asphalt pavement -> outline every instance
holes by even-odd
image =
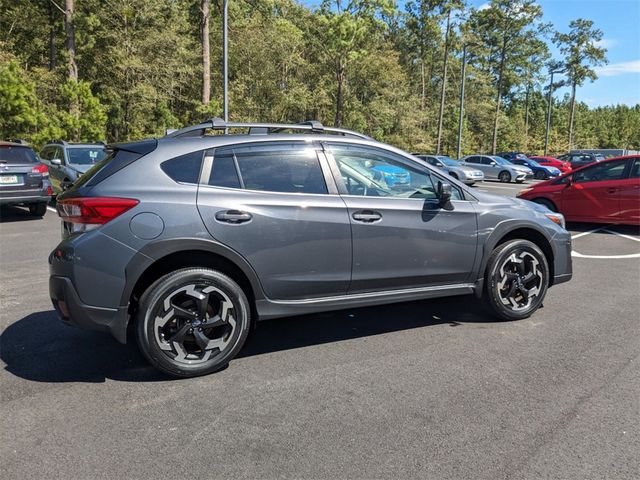
[[[484,315],[470,296],[350,310],[263,322],[231,365],[217,374],[189,380],[170,380],[148,366],[133,345],[120,345],[108,336],[64,326],[55,316],[48,297],[47,255],[59,241],[59,220],[51,211],[41,220],[31,219],[23,209],[3,209],[0,224],[0,431],[0,479],[198,478],[449,479],[640,479],[640,237],[638,229],[569,225],[575,237],[574,280],[550,289],[543,308],[528,320],[502,323]],[[475,188],[511,196],[521,187],[487,182]]]

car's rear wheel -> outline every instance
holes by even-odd
[[[29,205],[29,211],[31,215],[38,217],[42,217],[46,214],[47,208],[47,204],[43,202],[39,203]]]
[[[542,171],[537,171],[535,174],[535,178],[539,180],[543,180],[547,178],[547,174],[546,174]]]
[[[498,178],[500,182],[507,183],[511,182],[511,174],[507,171],[503,171],[499,173]]]
[[[488,261],[486,272],[484,298],[487,305],[492,313],[502,320],[517,320],[527,318],[541,306],[548,288],[549,276],[549,268],[545,255],[538,246],[528,240],[512,240],[498,246],[492,253]]]
[[[150,286],[141,297],[136,320],[136,337],[141,351],[153,366],[170,375],[177,377],[191,377],[211,373],[224,368],[243,346],[249,332],[250,320],[250,308],[246,295],[238,284],[227,276],[217,271],[205,268],[186,268],[165,275]]]
[[[533,200],[533,202],[538,204],[543,205],[553,212],[558,212],[557,208],[553,202],[547,199],[543,198],[537,198]]]
[[[452,171],[449,175],[453,178],[457,180],[459,179],[457,178],[459,178],[457,174],[453,172]]]

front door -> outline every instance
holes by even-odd
[[[615,221],[620,211],[620,198],[619,185],[626,173],[628,160],[618,160],[594,164],[571,175],[571,181],[562,192],[561,201],[561,210],[568,219],[579,221]]]
[[[213,155],[205,155],[203,178],[198,193],[198,208],[209,232],[215,239],[235,250],[249,262],[257,274],[267,297],[276,300],[289,300],[346,294],[351,274],[351,229],[345,204],[338,194],[320,147],[307,142],[262,142],[216,149]]]
[[[636,225],[640,224],[640,157],[631,160],[632,162],[629,175],[619,183],[620,215],[623,222]]]
[[[349,293],[357,293],[416,287],[464,283],[469,280],[476,253],[477,237],[476,213],[471,202],[462,199],[461,191],[454,187],[454,198],[446,208],[441,208],[436,197],[437,181],[448,181],[430,171],[427,167],[386,149],[335,142],[326,145],[328,158],[332,163],[339,189],[348,208],[353,240],[353,270]]]

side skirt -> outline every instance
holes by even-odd
[[[476,287],[473,283],[452,285],[424,287],[378,292],[362,293],[328,297],[296,300],[277,300],[263,299],[256,302],[259,320],[337,310],[348,308],[355,308],[443,297],[450,296],[474,294]]]

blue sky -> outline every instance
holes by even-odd
[[[577,18],[593,19],[596,27],[603,31],[602,45],[608,49],[608,65],[598,70],[599,78],[593,83],[587,82],[577,90],[577,98],[591,107],[604,105],[621,104],[631,105],[640,104],[640,0],[537,0],[544,12],[544,21],[552,23],[555,29],[566,32],[570,21]],[[467,0],[470,6],[479,8],[488,2],[488,0]],[[311,7],[319,5],[321,0],[297,0]],[[555,95],[561,97],[568,92],[569,88],[559,88]],[[560,58],[556,49],[549,41],[552,52],[556,58]],[[399,8],[403,9],[404,0],[397,0]]]
[[[545,22],[551,22],[556,30],[566,32],[570,21],[577,18],[593,19],[596,27],[603,31],[602,45],[607,49],[608,65],[598,69],[599,78],[593,84],[588,81],[577,90],[577,98],[591,107],[615,104],[635,105],[640,103],[640,0],[537,0],[543,9]],[[472,6],[481,7],[488,0],[474,0],[470,2]],[[557,91],[557,96],[563,96],[570,89],[562,88]],[[559,59],[558,51],[551,45],[553,55]]]

